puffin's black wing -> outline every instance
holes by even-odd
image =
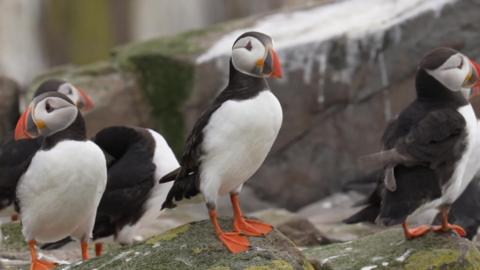
[[[167,196],[166,201],[162,204],[162,208],[173,208],[176,206],[172,200],[180,201],[184,198],[191,198],[199,193],[199,178],[198,169],[200,165],[200,158],[202,154],[202,149],[201,145],[203,141],[203,130],[207,124],[212,114],[220,107],[223,102],[220,95],[214,102],[200,117],[195,124],[187,140],[184,153],[181,159],[181,167],[175,171],[164,176],[159,182],[163,183],[174,180],[175,181]]]
[[[15,193],[17,184],[20,178],[27,169],[35,153],[40,149],[41,143],[41,139],[24,139],[16,141],[12,139],[8,139],[0,148],[0,209],[10,206],[15,201]]]
[[[455,163],[460,159],[465,148],[465,140],[466,134],[465,130],[466,122],[462,115],[453,109],[442,109],[429,112],[415,125],[414,124],[406,135],[399,138],[395,147],[399,153],[409,156],[416,161],[414,166],[401,164],[394,167],[394,171],[397,187],[396,191],[383,190],[381,208],[378,221],[386,225],[392,225],[402,222],[410,214],[423,204],[442,196],[442,188],[450,179],[455,167]]]
[[[135,128],[119,126],[107,128],[99,132],[93,140],[102,150],[110,155],[110,162],[108,166],[108,175],[106,188],[99,205],[93,233],[95,238],[108,236],[115,233],[115,229],[123,227],[123,225],[136,222],[140,218],[144,211],[143,207],[156,181],[154,178],[156,166],[152,161],[155,146],[153,138],[146,130]]]
[[[437,166],[453,160],[455,161],[460,158],[465,148],[465,144],[466,130],[465,132],[466,121],[460,113],[453,109],[442,109],[433,111],[427,114],[418,124],[414,126],[406,136],[400,140],[396,147],[398,152],[409,156],[420,162],[427,162],[431,168]]]

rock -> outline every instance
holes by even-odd
[[[333,241],[323,234],[307,219],[301,218],[297,218],[284,223],[277,227],[280,232],[281,232],[291,240],[298,246],[304,247],[331,244]]]
[[[217,239],[214,234],[209,220],[205,220],[181,226],[149,239],[144,243],[135,245],[131,247],[117,250],[106,254],[101,257],[92,259],[84,263],[75,264],[56,268],[61,269],[77,270],[106,269],[112,270],[119,269],[140,269],[144,270],[155,269],[230,269],[234,270],[247,269],[275,269],[282,270],[293,269],[297,270],[313,269],[311,265],[297,249],[293,243],[282,234],[276,230],[263,238],[249,238],[252,247],[250,251],[235,255],[230,254]],[[222,227],[226,230],[230,229],[231,220],[223,218],[220,221]]]
[[[19,92],[19,88],[18,84],[14,81],[6,77],[0,76],[0,142],[15,128],[16,122],[19,117],[18,104]]]
[[[466,269],[480,269],[480,253],[473,243],[465,239],[448,233],[439,235],[440,234],[430,233],[423,237],[409,241],[404,239],[402,230],[398,228],[394,228],[350,242],[317,247],[304,250],[304,253],[317,270],[351,270],[384,269],[409,270],[436,270],[453,269],[457,270]]]
[[[314,203],[308,205],[300,209],[297,213],[298,216],[308,219],[315,227],[319,231],[324,235],[327,235],[329,240],[336,242],[350,241],[382,230],[385,228],[371,224],[358,224],[348,225],[343,223],[343,220],[362,208],[354,205],[364,197],[364,196],[354,191],[349,192],[339,192]]]

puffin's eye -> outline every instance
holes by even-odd
[[[252,50],[252,46],[251,41],[248,41],[248,42],[245,47],[248,51],[251,51]]]
[[[460,63],[457,67],[458,69],[462,69],[464,62],[463,56],[461,59],[460,57]]]
[[[72,95],[73,92],[71,88],[69,86],[67,93],[68,95]]]
[[[53,108],[47,100],[45,104],[45,109],[47,112],[48,113],[52,112],[54,110]]]

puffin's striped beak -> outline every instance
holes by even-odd
[[[15,140],[26,139],[33,138],[38,136],[38,132],[37,127],[34,121],[32,116],[33,104],[31,104],[25,111],[21,116],[18,121],[15,130]]]
[[[480,95],[480,64],[477,63],[471,60],[470,61],[473,68],[472,75],[472,76],[476,78],[476,83],[475,81],[472,87],[471,86],[471,90],[470,99],[471,99],[479,95]]]
[[[272,64],[271,62],[272,68],[272,75],[271,73],[270,77],[278,78],[281,78],[283,74],[280,61],[278,56],[274,49],[270,49],[271,58]]]
[[[80,101],[79,99],[78,104],[76,104],[78,108],[84,111],[90,111],[94,106],[94,104],[90,96],[83,90],[79,88],[77,88],[78,92],[80,96]]]

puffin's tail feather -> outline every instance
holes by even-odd
[[[40,249],[45,250],[55,250],[61,248],[67,244],[73,241],[73,239],[69,237],[67,237],[63,239],[55,242],[49,243],[44,244],[40,246]]]
[[[190,173],[180,178],[177,177],[172,187],[169,192],[165,201],[162,205],[161,209],[168,208],[173,208],[177,207],[174,201],[179,201],[185,198],[189,199],[195,196],[200,193],[196,183],[196,179],[197,177],[196,172],[190,172]]]
[[[178,168],[163,176],[159,181],[160,184],[170,182],[175,180],[181,168],[180,166],[179,168]]]

